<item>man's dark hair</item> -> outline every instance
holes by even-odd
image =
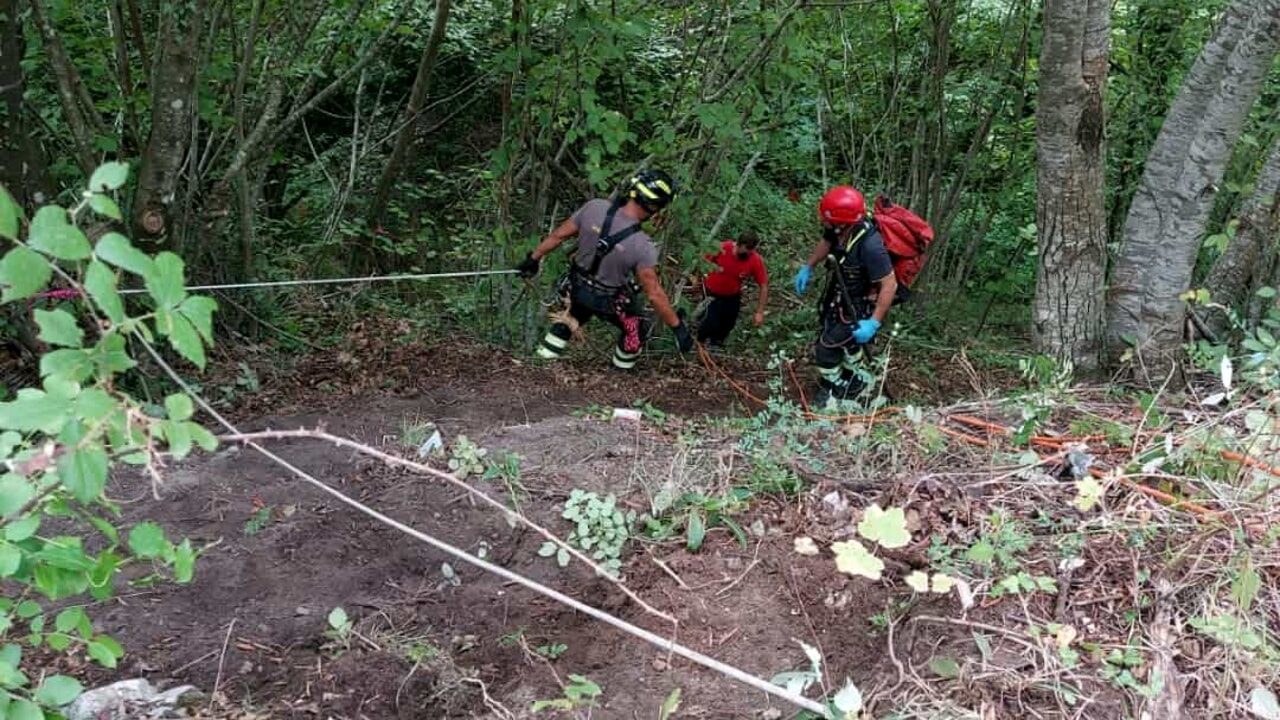
[[[760,240],[758,236],[752,231],[748,230],[749,231],[743,231],[736,240],[737,244],[749,250],[754,250],[759,246]]]

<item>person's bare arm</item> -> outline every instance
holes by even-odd
[[[531,253],[531,257],[535,260],[540,260],[555,249],[567,239],[578,234],[579,228],[574,218],[570,217],[553,230]]]
[[[635,273],[636,278],[652,304],[657,315],[669,327],[677,327],[682,322],[672,307],[654,268],[636,268]]]
[[[810,268],[815,268],[830,254],[831,246],[827,240],[823,239],[818,242],[811,253],[809,258],[806,263]]]
[[[759,326],[763,323],[763,319],[767,301],[768,289],[768,282],[759,285],[757,308],[754,319],[755,325]]]
[[[877,295],[875,308],[872,315],[873,318],[882,324],[895,298],[898,285],[895,274],[891,272],[877,281],[879,284],[879,290]]]

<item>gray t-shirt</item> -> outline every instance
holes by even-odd
[[[612,286],[622,286],[630,280],[637,269],[656,267],[659,257],[658,249],[647,234],[641,230],[637,230],[615,246],[602,261],[597,276],[600,283]],[[596,199],[587,202],[572,216],[578,227],[578,248],[575,261],[582,269],[589,270],[593,262],[606,217],[611,203],[603,199]],[[614,215],[609,234],[613,234],[637,224],[637,220],[619,209]]]

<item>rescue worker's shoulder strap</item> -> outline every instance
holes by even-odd
[[[859,228],[854,232],[850,236],[839,248],[842,260],[851,253],[862,239],[868,235],[870,229],[869,224],[864,222],[860,224]]]
[[[635,223],[615,233],[601,236],[596,245],[596,250],[589,273],[593,277],[597,274],[603,259],[610,252],[619,244],[640,229],[640,222],[636,221]],[[610,207],[601,231],[607,233],[611,228],[614,217],[619,205],[615,203]]]

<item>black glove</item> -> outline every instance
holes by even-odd
[[[521,278],[526,279],[532,278],[537,275],[540,268],[540,261],[534,259],[531,253],[525,256],[527,257],[515,268]]]
[[[673,329],[680,352],[685,353],[693,349],[694,345],[694,340],[683,320],[676,326]]]

